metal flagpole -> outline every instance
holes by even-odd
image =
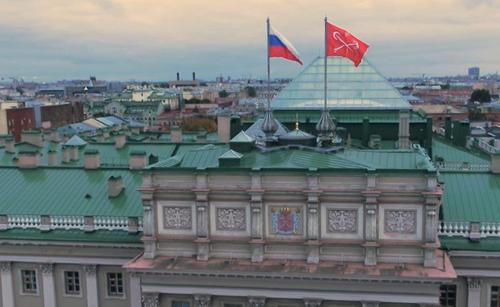
[[[267,37],[266,35],[267,43],[267,110],[269,111],[271,110],[270,103],[270,68],[269,45],[270,25],[270,21],[268,16],[267,21]]]
[[[324,21],[325,41],[324,60],[324,110],[326,113],[327,109],[327,19],[326,15]]]

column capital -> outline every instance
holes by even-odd
[[[195,307],[208,307],[211,299],[211,297],[210,295],[200,294],[195,294],[193,295],[195,302]]]
[[[142,299],[143,307],[158,307],[159,305],[159,293],[145,293],[142,295]]]
[[[266,298],[264,297],[248,297],[248,301],[250,305],[250,307],[263,307],[265,303]]]
[[[9,272],[13,269],[12,268],[11,262],[7,262],[3,261],[4,262],[0,262],[0,271],[3,272]]]
[[[95,265],[84,265],[83,268],[85,272],[89,275],[96,275],[97,270],[97,266]]]
[[[322,301],[321,299],[310,298],[306,298],[305,297],[304,302],[305,307],[319,307],[321,305]]]
[[[480,287],[480,279],[478,278],[468,277],[467,279],[467,283],[468,289],[479,289]]]
[[[41,264],[40,267],[43,274],[52,274],[54,271],[54,264],[50,263],[46,263],[48,264]]]

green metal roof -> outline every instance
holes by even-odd
[[[472,241],[467,238],[463,237],[456,237],[440,236],[441,248],[447,250],[477,251],[488,252],[495,252],[500,251],[500,238],[496,237],[492,237],[482,238],[478,241]]]
[[[42,168],[32,169],[0,168],[0,194],[2,198],[0,202],[0,214],[58,215],[89,216],[114,216],[127,217],[142,216],[141,199],[140,194],[137,190],[142,182],[142,175],[138,172],[134,172],[127,170],[108,170],[104,169],[94,170],[88,170],[72,168]],[[108,199],[107,188],[107,179],[112,176],[122,176],[125,189],[118,197]]]
[[[444,182],[443,211],[443,217],[445,221],[470,221],[493,222],[500,222],[500,174],[484,173],[448,172],[441,172],[439,179]]]
[[[87,143],[77,135],[73,135],[64,145],[69,146],[85,146]]]
[[[465,162],[479,164],[487,164],[490,162],[489,158],[486,154],[475,151],[468,150],[453,145],[442,138],[437,137],[433,137],[432,143],[432,147],[433,159],[435,160],[438,156],[442,158],[447,162]]]
[[[0,240],[33,240],[56,241],[81,242],[106,243],[122,243],[141,244],[141,240],[142,233],[137,233],[131,234],[125,231],[115,230],[116,231],[104,230],[98,230],[91,232],[85,232],[80,230],[72,229],[67,230],[61,229],[57,229],[46,232],[42,232],[38,229],[29,228],[27,229],[21,229],[17,228],[3,231],[0,231]]]
[[[328,69],[328,107],[335,110],[340,109],[349,110],[374,109],[385,110],[389,109],[398,110],[404,109],[408,111],[412,107],[391,84],[365,60],[356,68],[346,59],[338,57],[328,57],[327,61]],[[278,110],[289,109],[313,109],[320,110],[324,106],[324,58],[318,57],[309,65],[272,100],[272,108]]]
[[[257,149],[243,154],[238,165],[226,168],[255,169],[255,168],[270,169],[308,169],[312,168],[321,169],[347,169],[370,170],[382,169],[387,170],[418,170],[435,171],[434,166],[422,149],[406,150],[348,150],[338,153],[324,153],[309,149],[276,148],[268,152],[263,152]],[[182,152],[178,152],[175,158],[171,158],[151,166],[149,168],[197,168],[201,169],[210,168],[219,168],[219,157],[228,151],[228,146],[206,145],[198,148],[183,148]]]

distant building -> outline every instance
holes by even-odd
[[[479,79],[480,73],[480,68],[478,67],[470,67],[468,70],[468,77],[471,79],[475,80]]]
[[[33,108],[26,108],[17,108],[7,109],[6,112],[7,123],[8,133],[14,136],[16,142],[19,142],[21,139],[21,132],[25,130],[30,130],[36,127],[35,117],[35,113]]]

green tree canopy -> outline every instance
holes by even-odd
[[[219,97],[222,98],[228,97],[229,95],[226,90],[223,90],[219,92]]]
[[[475,89],[471,94],[471,96],[469,100],[471,102],[477,102],[475,101],[482,103],[491,102],[491,96],[489,91],[485,89]]]

